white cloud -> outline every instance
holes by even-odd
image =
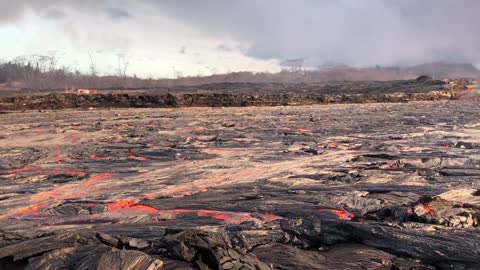
[[[256,59],[246,56],[238,49],[229,52],[218,50],[219,43],[233,44],[232,47],[243,47],[238,42],[226,39],[225,37],[208,34],[165,16],[160,15],[148,5],[137,5],[128,9],[133,18],[112,19],[110,14],[104,14],[99,11],[85,12],[81,9],[63,8],[65,15],[57,19],[45,18],[42,13],[32,13],[26,10],[21,19],[12,24],[0,25],[0,35],[11,37],[0,44],[0,59],[11,59],[16,56],[30,54],[44,54],[49,51],[58,51],[62,56],[61,64],[86,72],[90,65],[89,53],[93,56],[98,71],[103,74],[114,73],[117,65],[117,54],[121,52],[128,54],[131,58],[128,72],[139,76],[168,77],[174,76],[173,69],[181,71],[184,76],[209,75],[212,71],[221,72],[250,70],[255,71],[276,71],[278,68],[275,62]],[[188,53],[182,54],[179,50],[184,46],[188,49]]]
[[[327,62],[340,62],[357,66],[414,64],[436,61],[456,61],[480,63],[480,30],[477,15],[480,5],[480,0],[404,0],[400,1],[380,0],[297,0],[243,0],[235,1],[213,0],[141,0],[137,1],[117,0],[86,0],[82,1],[66,0],[0,0],[0,34],[2,38],[0,58],[10,58],[20,53],[38,53],[54,50],[64,50],[69,62],[77,58],[79,68],[86,69],[89,52],[101,50],[102,54],[97,56],[101,71],[108,72],[116,65],[115,54],[128,51],[132,56],[131,72],[161,76],[171,76],[173,68],[183,71],[185,75],[207,74],[215,69],[219,72],[245,70],[262,71],[278,71],[277,62],[289,58],[306,58],[308,63],[315,65]],[[181,47],[187,48],[186,53],[181,53]]]

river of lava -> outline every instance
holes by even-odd
[[[208,217],[230,223],[239,223],[247,221],[251,221],[257,219],[261,219],[265,221],[273,221],[281,218],[271,212],[264,214],[259,214],[256,216],[250,213],[242,212],[220,211],[203,209],[199,210],[185,209],[174,209],[160,210],[150,206],[141,204],[138,204],[139,198],[135,198],[130,200],[120,200],[106,205],[107,211],[114,212],[134,213],[143,214],[149,214],[158,217],[163,217],[163,219],[175,219],[178,214],[193,213],[200,217]]]

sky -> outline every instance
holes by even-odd
[[[0,61],[11,61],[18,56],[45,55],[56,55],[60,64],[70,69],[88,72],[92,63],[99,74],[116,74],[120,55],[129,61],[126,74],[152,78],[206,75],[236,71],[278,72],[284,60],[302,58],[307,66],[314,67],[334,63],[363,67],[379,65],[384,66],[405,66],[437,61],[471,63],[480,66],[480,23],[478,17],[480,1],[476,0],[259,0],[38,0],[0,0]]]

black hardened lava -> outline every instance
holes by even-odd
[[[148,108],[41,110],[10,111],[0,116],[0,269],[229,269],[382,269],[394,270],[479,269],[480,253],[480,108],[474,98],[433,102],[313,105],[305,106],[152,109]]]
[[[239,83],[217,84],[194,87],[180,87],[160,89],[138,90],[133,91],[123,90],[119,93],[111,90],[107,91],[98,91],[98,94],[87,95],[67,94],[57,91],[34,91],[29,94],[18,94],[0,97],[0,110],[51,109],[86,108],[156,108],[179,107],[224,107],[300,105],[321,104],[356,103],[393,102],[400,102],[451,99],[452,95],[447,89],[446,82],[420,78],[416,80],[406,81],[374,82],[348,82],[319,85],[289,84],[245,84]]]

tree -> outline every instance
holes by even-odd
[[[305,60],[303,58],[299,58],[297,59],[288,59],[280,63],[281,66],[285,67],[291,72],[299,72],[303,71],[303,68]]]
[[[91,52],[87,53],[89,54],[90,64],[90,72],[91,76],[96,77],[97,74],[95,65],[93,56]]]
[[[127,70],[129,66],[131,58],[132,57],[125,53],[119,53],[117,54],[118,70],[118,76],[121,77],[127,77]]]

